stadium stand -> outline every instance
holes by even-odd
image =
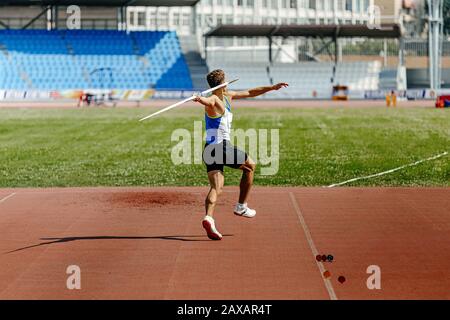
[[[350,91],[379,90],[379,78],[381,70],[381,66],[378,61],[368,62],[344,62],[337,65],[335,78],[333,80],[333,69],[334,63],[328,62],[272,63],[272,65],[262,62],[222,62],[215,59],[209,62],[209,66],[210,70],[218,68],[224,69],[229,79],[236,78],[240,78],[240,80],[236,85],[237,88],[249,88],[263,85],[267,83],[288,82],[291,86],[282,91],[270,93],[273,98],[329,98],[334,84],[347,85]]]
[[[397,69],[391,68],[383,68],[380,73],[379,78],[379,89],[382,90],[395,90],[397,87]]]
[[[315,94],[317,97],[330,96],[332,85],[331,81],[333,72],[333,63],[300,62],[298,63],[275,63],[270,68],[270,74],[273,82],[288,82],[290,86],[283,92],[274,93],[277,97],[281,95],[289,97],[290,96],[302,98],[313,98]]]
[[[114,30],[62,30],[58,31],[36,30],[0,30],[0,89],[33,89],[54,90],[77,89],[193,89],[193,77],[199,83],[204,76],[191,75],[176,32],[158,31],[137,31],[128,33]],[[380,73],[385,80],[386,72],[382,72],[380,63],[376,61],[368,62],[344,62],[337,65],[335,78],[333,80],[333,62],[267,63],[265,62],[241,62],[234,60],[213,59],[207,62],[209,69],[223,68],[227,73],[229,78],[240,78],[236,88],[248,88],[283,81],[290,83],[290,88],[284,91],[279,98],[296,98],[329,97],[333,84],[347,85],[351,91],[377,90],[388,81],[380,82]]]
[[[270,79],[268,75],[268,67],[266,63],[249,63],[236,61],[236,62],[227,61],[221,62],[217,61],[217,62],[209,64],[209,70],[219,69],[223,69],[227,75],[227,78],[231,80],[232,79],[239,78],[239,80],[234,87],[240,89],[245,89],[253,87],[260,86],[264,84],[270,83]]]
[[[205,59],[200,55],[200,50],[197,39],[196,35],[185,35],[179,37],[180,44],[182,49],[183,55],[188,66],[190,72],[193,85],[194,89],[201,91],[208,87],[205,75],[209,72]]]
[[[0,88],[7,89],[33,89],[54,90],[77,89],[144,89],[153,88],[176,89],[192,89],[192,83],[188,68],[181,50],[178,38],[175,32],[125,32],[110,30],[62,30],[58,31],[36,30],[0,30]]]
[[[349,87],[349,90],[355,90],[359,91],[364,90],[377,90],[379,87],[379,77],[381,70],[381,63],[378,61],[373,61],[371,62],[349,62],[339,63],[337,66],[337,70],[336,74],[335,83],[345,85]]]

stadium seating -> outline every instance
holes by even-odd
[[[350,92],[355,92],[367,90],[377,90],[379,86],[379,75],[381,71],[381,67],[379,62],[346,62],[337,64],[335,77],[333,80],[333,71],[334,63],[328,62],[319,62],[277,63],[272,64],[257,62],[221,62],[217,60],[208,61],[209,69],[222,68],[227,74],[228,79],[236,78],[240,78],[240,81],[236,83],[235,88],[247,88],[259,86],[269,83],[287,82],[290,84],[289,88],[276,92],[271,92],[267,97],[278,98],[330,98],[332,91],[333,84],[338,84],[345,85],[349,87]]]
[[[33,89],[54,90],[77,89],[144,89],[153,88],[176,89],[192,89],[192,83],[188,68],[181,51],[180,44],[175,32],[133,32],[129,33],[109,30],[65,30],[57,31],[35,30],[0,30],[0,89]]]
[[[277,97],[281,95],[287,97],[309,98],[318,97],[330,97],[331,93],[333,69],[333,63],[304,62],[298,63],[276,63],[271,66],[270,71],[271,77],[274,83],[283,82],[288,82],[290,86],[282,91],[274,93]]]
[[[381,70],[381,63],[378,61],[374,61],[370,62],[346,62],[338,64],[336,75],[335,83],[344,85],[348,86],[350,90],[377,90],[379,87],[379,77]]]
[[[254,62],[255,63],[225,61],[221,62],[217,61],[215,62],[210,62],[208,65],[210,70],[218,69],[222,69],[225,71],[228,81],[239,77],[239,81],[233,84],[233,88],[240,89],[244,89],[264,85],[271,82],[268,73],[268,66],[266,63]]]

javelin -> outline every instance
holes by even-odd
[[[150,118],[157,115],[174,108],[178,106],[194,99],[195,99],[196,95],[192,95],[192,96],[181,101],[164,108],[139,120],[140,121],[142,121]],[[229,81],[204,91],[198,94],[202,96],[209,93],[226,86],[234,82],[238,81],[238,79],[234,79],[234,80]]]

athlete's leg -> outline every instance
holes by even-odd
[[[235,169],[239,169],[243,172],[240,184],[240,188],[239,199],[234,209],[234,213],[240,216],[251,218],[256,215],[256,211],[248,207],[246,202],[249,195],[250,190],[253,184],[254,173],[256,165],[254,161],[243,151],[231,145],[227,144],[225,147],[226,163],[225,165]]]
[[[240,183],[240,187],[239,202],[241,204],[245,204],[247,201],[251,188],[253,184],[254,173],[256,166],[255,162],[249,157],[248,157],[244,164],[239,167],[243,172],[242,175]]]
[[[205,205],[206,215],[211,216],[212,218],[217,199],[218,197],[222,192],[223,187],[224,183],[224,177],[223,172],[219,170],[214,170],[216,171],[212,171],[208,172],[208,177],[210,185],[210,189],[205,201]]]
[[[216,170],[208,172],[208,177],[210,184],[210,190],[206,198],[205,202],[205,206],[206,214],[202,222],[202,226],[206,231],[209,238],[213,240],[221,240],[222,236],[220,232],[216,229],[215,222],[213,218],[213,214],[214,210],[217,200],[218,196],[221,194],[224,182],[224,178],[223,174],[221,170]]]

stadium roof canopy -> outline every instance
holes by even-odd
[[[87,6],[115,7],[128,6],[192,6],[196,4],[199,0],[0,0],[0,6],[24,6],[39,5],[43,6],[50,5],[55,5],[68,6],[72,5]]]
[[[205,47],[205,56],[207,56],[208,42],[208,37],[267,37],[269,40],[269,59],[272,63],[272,37],[313,37],[322,39],[327,38],[332,39],[321,47],[317,53],[321,53],[326,48],[330,56],[332,55],[329,49],[331,43],[337,44],[337,38],[358,38],[363,37],[383,39],[386,38],[396,38],[400,40],[400,57],[403,65],[404,58],[402,30],[400,24],[383,24],[378,28],[370,28],[366,25],[359,24],[349,25],[338,25],[334,24],[324,25],[267,25],[228,24],[224,25],[220,25],[212,29],[204,35]],[[338,61],[338,44],[333,47],[335,51],[334,55],[335,65]]]
[[[400,25],[396,24],[382,24],[380,28],[375,28],[371,29],[366,25],[337,25],[333,24],[327,25],[249,25],[243,24],[241,25],[220,25],[205,34],[206,37],[229,37],[233,36],[242,37],[319,37],[324,38],[329,37],[333,38],[352,37],[387,38],[401,38],[402,34]]]

